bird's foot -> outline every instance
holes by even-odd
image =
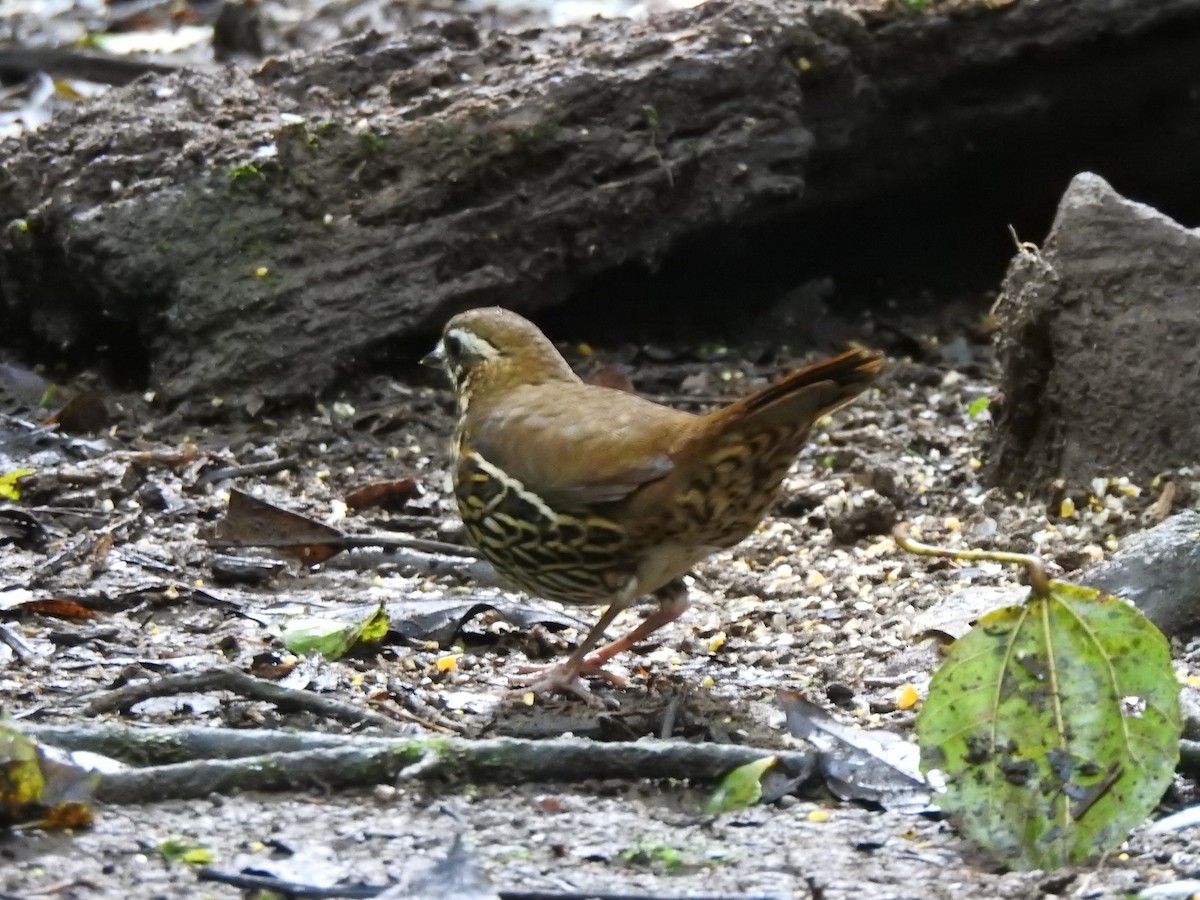
[[[595,695],[591,690],[583,676],[597,677],[619,689],[627,688],[628,682],[624,677],[605,668],[605,659],[594,659],[589,656],[580,661],[571,659],[545,666],[530,665],[518,668],[518,675],[510,679],[511,683],[521,687],[511,692],[511,696],[522,697],[531,692],[536,695],[559,693],[576,697],[593,706],[601,707],[613,705],[612,701],[607,701]]]

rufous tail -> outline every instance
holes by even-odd
[[[876,380],[884,366],[884,355],[878,351],[854,349],[796,371],[777,382],[739,400],[727,407],[712,414],[717,417],[743,420],[745,424],[753,423],[753,427],[772,427],[789,424],[811,423],[854,399]]]

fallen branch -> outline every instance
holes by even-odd
[[[267,892],[291,898],[338,898],[342,900],[368,900],[380,895],[390,887],[362,885],[361,886],[341,885],[330,887],[303,884],[263,875],[224,872],[206,867],[197,873],[198,880],[229,885],[247,891]],[[514,891],[500,890],[491,895],[501,900],[663,900],[662,894],[614,894],[591,892],[574,892]],[[771,897],[693,897],[691,900],[772,900]]]
[[[19,729],[38,742],[74,751],[89,751],[137,766],[150,766],[208,759],[230,759],[281,752],[308,751],[335,748],[361,747],[364,743],[379,739],[360,735],[330,734],[263,729],[239,729],[196,726],[165,727],[155,726],[146,727],[113,723],[50,725],[20,722]]]
[[[231,667],[220,667],[203,672],[172,675],[126,685],[119,688],[90,695],[82,714],[90,717],[114,711],[124,713],[138,703],[151,698],[217,690],[226,690],[250,699],[268,702],[283,710],[302,710],[351,725],[369,725],[395,732],[399,725],[392,719],[357,706],[302,690],[293,689],[262,680]]]
[[[240,750],[273,746],[303,746],[309,749],[260,753],[233,759],[194,759],[104,775],[96,795],[103,802],[130,804],[170,799],[189,799],[238,791],[328,790],[433,778],[492,784],[516,784],[532,782],[574,782],[609,778],[626,780],[659,779],[716,780],[736,767],[772,754],[792,773],[810,773],[816,756],[808,751],[789,751],[737,745],[653,740],[602,743],[576,738],[529,740],[506,738],[475,740],[442,737],[404,738],[341,737],[257,732],[243,741]],[[119,750],[123,760],[174,758],[205,747],[197,729],[137,728],[106,725],[97,727],[77,726],[68,729],[28,728],[29,735],[69,750]],[[234,746],[232,738],[222,750],[227,752]]]

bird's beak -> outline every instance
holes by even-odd
[[[440,341],[433,350],[420,359],[420,364],[423,366],[440,370],[444,370],[445,356],[445,352]]]

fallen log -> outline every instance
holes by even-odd
[[[642,22],[602,22],[515,34],[478,32],[459,23],[387,40],[370,34],[320,53],[269,61],[256,74],[188,72],[144,77],[4,148],[0,192],[0,341],[86,359],[102,356],[127,377],[153,386],[166,402],[222,397],[226,410],[308,398],[352,372],[411,357],[451,311],[491,302],[534,313],[579,295],[616,270],[654,270],[687,239],[712,235],[701,272],[728,266],[740,229],[780,226],[778,241],[761,251],[792,265],[807,249],[819,262],[833,214],[873,201],[897,233],[956,226],[941,216],[982,197],[1000,217],[1023,202],[1016,186],[1062,177],[1063,161],[1042,138],[1059,133],[1094,155],[1110,144],[1091,140],[1084,122],[1111,123],[1153,97],[1187,95],[1200,41],[1200,0],[1071,0],[970,7],[945,15],[861,15],[842,3],[716,1]],[[887,248],[865,232],[870,218],[851,215],[835,250],[859,261]],[[914,208],[903,198],[942,195],[942,206]],[[1141,135],[1137,164],[1161,172]],[[707,303],[690,289],[675,302]]]

